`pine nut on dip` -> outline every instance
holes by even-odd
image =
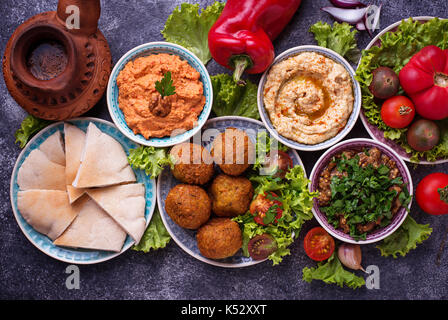
[[[320,143],[336,136],[345,126],[353,110],[354,104],[354,96],[351,77],[344,66],[325,56],[315,52],[304,52],[274,64],[271,68],[267,76],[263,91],[264,106],[269,115],[271,122],[280,135],[300,143],[312,145]]]
[[[173,54],[160,53],[137,58],[127,63],[125,67],[120,72],[116,80],[119,91],[119,107],[123,112],[127,125],[136,134],[140,133],[147,139],[151,137],[162,137],[179,134],[183,131],[188,131],[197,125],[198,118],[204,107],[206,100],[203,91],[203,84],[200,80],[200,74],[188,62]]]

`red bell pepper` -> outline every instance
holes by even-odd
[[[234,69],[234,78],[236,82],[243,83],[240,78],[244,71],[248,73],[253,74],[264,72],[272,62],[274,58],[274,50],[272,42],[279,34],[290,20],[300,5],[301,0],[228,0],[222,13],[210,30],[208,36],[209,47],[212,57],[220,64],[230,69]]]
[[[410,96],[414,103],[418,114],[425,118],[433,120],[440,120],[448,117],[448,50],[444,50],[432,45],[424,48],[412,57],[408,64],[400,71],[399,75],[400,83],[406,93]]]

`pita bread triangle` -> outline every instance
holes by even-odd
[[[52,190],[59,190],[64,191],[66,190],[65,177],[65,167],[51,161],[47,157],[40,149],[34,149],[24,161],[17,174],[17,182],[21,190],[39,189]]]
[[[68,196],[65,191],[55,190],[29,190],[18,192],[17,202],[18,208],[21,214],[32,227],[39,232],[46,235],[53,240],[61,235],[76,217],[77,213],[72,207],[69,202]]]
[[[135,182],[136,180],[134,173],[127,160],[127,157],[120,143],[110,136],[102,132],[92,123],[90,123],[87,130],[85,143],[81,159],[81,163],[74,181],[72,185],[77,188],[103,187],[122,183]]]
[[[85,139],[86,135],[84,131],[73,125],[64,122],[65,143],[66,157],[66,165],[65,172],[67,188],[68,196],[69,194],[70,203],[72,203],[78,199],[84,194],[85,190],[81,188],[79,189],[72,186],[72,184],[75,179],[81,162],[81,158],[83,150],[85,143]]]
[[[62,137],[61,132],[58,130],[41,144],[39,148],[46,156],[49,160],[60,165],[65,166],[66,164],[66,159]]]
[[[138,244],[146,228],[146,221],[144,216],[145,212],[145,188],[143,184],[127,184],[95,189],[88,189],[87,194],[106,212],[137,242]]]
[[[91,199],[86,194],[80,200],[73,204],[74,209],[77,213],[77,217],[61,236],[52,242],[56,245],[77,248],[111,251],[117,252],[121,251],[123,245],[126,237],[126,232],[105,212]]]

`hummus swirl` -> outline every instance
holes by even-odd
[[[119,74],[117,78],[117,85],[119,89],[119,95],[118,100],[120,109],[122,110],[127,124],[135,134],[141,134],[147,139],[151,137],[162,137],[179,134],[196,126],[198,117],[202,111],[205,104],[205,97],[203,93],[203,84],[200,80],[200,74],[185,61],[176,55],[164,54],[155,54],[145,57],[140,57],[128,63]],[[175,89],[175,94],[170,96],[162,97],[155,87],[155,82],[161,80],[167,71],[170,71]]]
[[[327,140],[335,136],[344,128],[353,109],[354,97],[350,75],[342,65],[320,54],[313,52],[304,52],[273,65],[268,74],[264,89],[264,104],[273,125],[282,136],[300,143],[313,145]]]

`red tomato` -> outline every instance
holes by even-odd
[[[267,157],[267,163],[264,165],[268,166],[270,172],[275,172],[274,176],[277,177],[284,178],[289,169],[293,167],[293,161],[291,157],[285,152],[278,150],[277,149],[276,153],[271,156],[270,152]]]
[[[399,73],[400,84],[413,101],[416,108],[416,112],[426,119],[435,120],[440,120],[448,117],[448,50],[443,50],[433,45],[424,48],[412,57],[411,59]]]
[[[273,223],[277,223],[282,216],[283,212],[282,205],[281,201],[275,199],[280,198],[274,192],[266,192],[263,194],[259,194],[252,202],[249,209],[251,214],[255,216],[254,221],[262,225],[268,225]]]
[[[304,248],[307,255],[312,259],[316,261],[322,261],[328,259],[333,253],[335,249],[335,243],[333,237],[330,236],[327,231],[321,227],[315,227],[309,231],[305,237],[304,242]]]
[[[432,173],[423,178],[419,183],[416,189],[416,201],[423,211],[429,214],[434,215],[439,215],[448,214],[448,174],[442,173]]]
[[[381,115],[382,119],[389,127],[394,128],[405,128],[411,123],[414,118],[415,114],[415,109],[414,105],[411,100],[406,97],[402,96],[395,96],[388,99],[383,103],[381,110]]]

